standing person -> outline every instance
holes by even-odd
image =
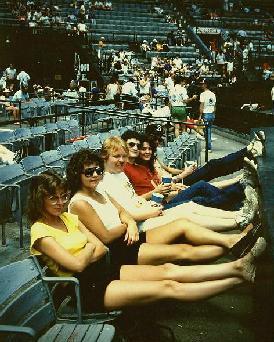
[[[24,85],[22,85],[20,90],[17,91],[13,96],[12,101],[15,102],[14,104],[8,107],[7,106],[7,110],[10,110],[14,118],[14,120],[19,120],[20,111],[18,103],[20,102],[23,103],[29,101],[28,87]],[[18,121],[14,122],[15,125],[19,125],[20,123],[21,122]]]
[[[205,135],[207,130],[208,151],[211,152],[212,150],[212,125],[215,119],[216,100],[216,96],[209,88],[208,82],[204,81],[202,84],[202,88],[203,92],[200,95],[200,113],[199,120],[203,119],[206,126],[205,131]]]
[[[171,114],[172,118],[176,120],[175,127],[175,136],[178,137],[180,133],[180,126],[181,126],[180,122],[186,121],[187,117],[187,111],[186,107],[187,103],[188,103],[197,98],[196,94],[195,96],[194,94],[192,98],[189,98],[187,93],[185,80],[181,77],[180,76],[176,76],[174,82],[174,88],[171,88],[169,95],[171,107]]]
[[[118,77],[117,75],[113,75],[110,80],[109,83],[106,88],[106,100],[118,100],[118,98],[120,94],[121,90],[121,86],[120,86]]]
[[[14,85],[15,85],[17,72],[13,64],[11,63],[6,69],[4,72],[4,74],[6,77],[6,86],[11,90],[9,91],[13,91]]]
[[[67,185],[64,179],[50,170],[32,179],[28,209],[28,216],[31,223],[31,239],[30,250],[31,254],[40,256],[52,272],[57,276],[61,277],[73,275],[79,279],[81,290],[81,300],[85,308],[90,311],[112,310],[129,306],[138,306],[169,299],[174,299],[180,301],[190,301],[206,299],[246,282],[254,282],[256,270],[255,260],[264,250],[266,244],[264,238],[259,238],[246,256],[231,262],[214,265],[179,266],[171,264],[166,264],[157,266],[147,265],[121,265],[119,270],[108,275],[100,268],[100,272],[96,272],[96,262],[106,254],[107,250],[103,243],[80,222],[77,216],[64,212],[64,207],[69,198],[67,190]],[[92,174],[93,180],[96,174],[96,169]],[[63,291],[68,292],[65,285]]]
[[[146,72],[140,80],[139,83],[139,91],[140,97],[144,95],[150,95],[151,97],[151,85],[148,72],[147,74]]]

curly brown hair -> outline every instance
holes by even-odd
[[[81,187],[81,173],[82,173],[84,169],[84,165],[86,165],[94,163],[98,165],[103,169],[104,165],[102,158],[96,153],[95,153],[88,149],[81,149],[81,150],[73,154],[67,166],[66,173],[68,185],[71,191],[71,194],[74,195]]]
[[[57,189],[61,189],[65,192],[67,192],[67,181],[54,171],[52,170],[48,170],[43,173],[32,178],[30,186],[28,201],[27,215],[30,222],[32,224],[43,217],[44,213],[44,200],[45,196],[51,196],[56,194]]]

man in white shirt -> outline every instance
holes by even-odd
[[[30,77],[28,73],[27,73],[23,70],[17,75],[17,79],[19,82],[19,86],[21,87],[22,85],[27,86],[28,86],[28,81],[29,83]]]
[[[126,95],[136,97],[138,92],[135,85],[134,80],[133,78],[129,78],[129,80],[125,83],[122,86],[122,92],[121,90],[122,95]]]
[[[6,86],[12,91],[14,87],[16,79],[16,76],[17,72],[13,64],[10,64],[9,67],[8,66],[4,72],[5,77],[6,75]]]
[[[187,103],[191,102],[197,98],[196,94],[191,98],[188,97],[186,86],[186,80],[179,76],[176,76],[175,80],[175,84],[174,88],[171,89],[169,93],[169,97],[171,106],[171,113],[173,120],[179,122],[175,124],[175,136],[178,137],[180,133],[180,122],[186,121],[187,117],[187,112],[186,107]],[[183,130],[185,130],[185,126],[184,125]]]
[[[200,114],[199,121],[202,117],[206,125],[207,131],[208,147],[208,151],[211,152],[212,148],[212,142],[211,131],[212,125],[215,119],[216,95],[211,91],[210,92],[207,81],[202,82],[202,87],[203,91],[200,95]]]

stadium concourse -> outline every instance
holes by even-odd
[[[59,330],[57,340],[144,342],[148,341],[209,342],[213,341],[240,342],[273,341],[274,290],[273,286],[274,200],[273,192],[274,150],[274,53],[273,26],[274,4],[272,0],[192,0],[166,1],[162,0],[52,1],[0,0],[0,216],[1,234],[0,257],[0,340],[7,341],[11,332],[35,334],[34,340],[46,333],[44,340],[53,341],[55,322]],[[250,252],[258,236],[266,243],[266,249],[256,262],[256,278],[252,262],[243,266],[245,277],[253,280],[229,289],[209,298],[198,301],[165,300],[152,304],[122,308],[122,312],[106,312],[102,317],[78,308],[77,291],[72,300],[62,293],[63,302],[58,297],[64,288],[49,286],[43,275],[52,277],[52,265],[41,258],[26,259],[30,256],[31,233],[27,210],[30,184],[47,170],[54,170],[65,178],[67,166],[72,157],[84,148],[99,154],[106,140],[107,144],[125,144],[119,160],[127,157],[132,167],[139,167],[136,178],[148,183],[149,191],[140,194],[148,200],[155,189],[166,197],[162,204],[170,206],[161,180],[173,176],[172,186],[176,187],[176,198],[182,194],[181,188],[185,183],[194,189],[201,182],[208,187],[192,200],[202,205],[209,194],[204,191],[210,187],[224,196],[214,197],[215,207],[228,210],[225,214],[233,223],[223,235],[238,234],[244,225],[250,229],[246,236],[233,248],[209,261],[192,262],[187,259],[177,264],[187,266],[195,264],[211,265],[226,264]],[[231,172],[222,172],[215,165],[215,160],[241,150],[248,159],[240,160]],[[195,164],[199,169],[208,164],[215,173],[226,173],[220,177],[205,179],[201,176],[193,185],[186,182],[195,171]],[[54,303],[59,313],[70,319],[70,335],[60,328],[58,317],[47,310]],[[99,269],[100,277],[109,272],[107,279],[114,273],[110,252]],[[52,205],[62,202],[62,206],[69,200],[68,193],[57,196],[57,192],[48,198]],[[212,226],[218,226],[220,212],[214,217],[204,213],[211,205],[205,204],[201,217],[210,217]],[[104,240],[105,234],[92,230],[92,224],[90,230],[111,249],[113,240]],[[129,130],[133,135],[123,143],[112,138],[121,136]],[[128,182],[126,187],[139,195],[134,179],[127,174],[132,185]],[[223,207],[217,202],[228,194],[228,188],[234,191]],[[82,177],[101,176],[101,168],[92,169],[93,174],[82,173]],[[104,220],[96,213],[97,225],[108,230]],[[162,208],[156,217],[145,217],[147,221],[162,220]],[[77,275],[58,259],[61,269]],[[46,238],[42,234],[34,246],[39,250],[41,241]],[[91,287],[102,286],[95,275]],[[227,247],[216,243],[215,247],[226,251]],[[103,154],[106,168],[110,156]],[[155,149],[158,159],[148,156]],[[139,199],[137,208],[147,202]],[[30,327],[34,330],[22,330],[21,326]],[[149,206],[156,210],[152,200]],[[199,224],[209,226],[200,219]]]

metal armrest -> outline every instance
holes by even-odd
[[[35,339],[36,335],[35,331],[31,328],[29,327],[25,327],[9,325],[0,325],[0,333],[2,332],[6,333],[10,332],[11,333],[27,335],[34,339]]]
[[[73,277],[52,277],[42,276],[42,280],[46,282],[59,283],[73,283],[74,285],[75,290],[76,302],[77,307],[76,307],[78,319],[78,323],[81,323],[82,321],[82,311],[81,307],[80,290],[80,286],[79,281],[77,278]]]

